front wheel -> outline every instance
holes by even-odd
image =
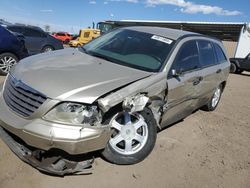
[[[126,165],[138,163],[144,159],[149,155],[153,148],[155,144],[157,133],[157,126],[154,118],[152,112],[148,109],[143,110],[145,111],[139,112],[132,112],[134,113],[126,112],[122,112],[118,113],[111,119],[109,124],[113,130],[113,133],[102,154],[107,161],[117,164],[121,164]]]
[[[7,75],[9,72],[12,66],[14,66],[18,61],[18,59],[14,54],[10,53],[2,53],[4,54],[0,54],[0,75]]]

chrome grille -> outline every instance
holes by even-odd
[[[3,95],[5,101],[9,108],[15,112],[25,117],[27,117],[33,114],[44,102],[47,98],[47,97],[39,92],[28,86],[26,84],[10,75],[9,75],[5,83],[5,85]]]

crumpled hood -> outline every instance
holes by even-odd
[[[67,101],[75,101],[92,104],[99,97],[115,89],[150,75],[151,73],[115,64],[105,60],[88,55],[75,49],[66,49],[33,56],[25,59],[12,69],[11,73],[15,78],[19,80],[50,98]]]

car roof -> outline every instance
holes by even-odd
[[[202,36],[202,35],[197,33],[180,30],[167,28],[160,27],[148,26],[131,26],[129,27],[123,27],[123,29],[127,29],[141,32],[153,34],[153,35],[157,35],[168,38],[175,40],[176,40],[182,37],[187,36],[193,35]]]
[[[40,27],[36,26],[24,25],[10,25],[8,26],[7,27],[7,28],[16,27],[25,28],[36,29],[42,31],[43,31]]]

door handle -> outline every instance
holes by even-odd
[[[221,68],[220,70],[219,68],[216,72],[217,74],[222,72]]]
[[[199,77],[197,77],[197,78],[193,80],[193,84],[194,86],[199,84],[203,79],[203,77],[201,76]]]

